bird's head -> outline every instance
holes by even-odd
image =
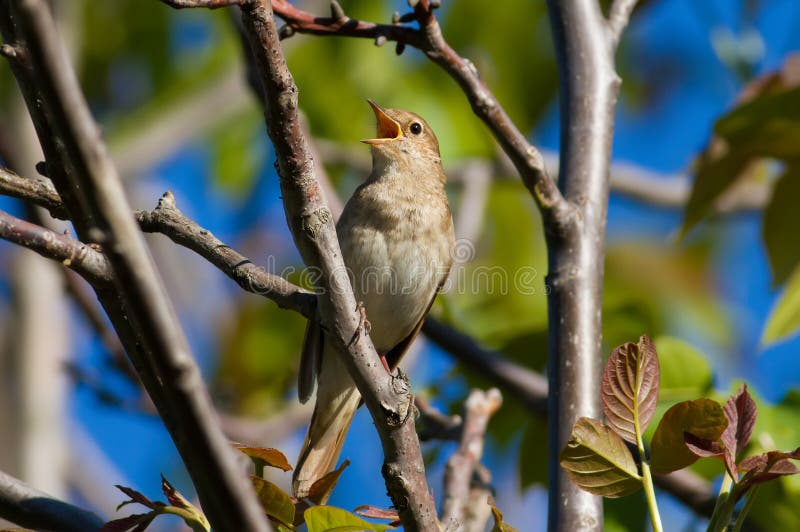
[[[375,113],[377,121],[377,131],[376,138],[361,140],[371,146],[374,164],[382,166],[387,164],[408,165],[413,169],[418,168],[422,169],[441,164],[438,141],[431,128],[424,119],[412,112],[396,109],[384,109],[371,100],[367,100]]]

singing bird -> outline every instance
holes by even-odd
[[[337,232],[345,265],[350,275],[356,299],[363,304],[373,344],[389,367],[394,369],[418,332],[439,290],[447,278],[452,262],[454,243],[454,229],[445,189],[446,177],[442,166],[437,139],[427,122],[414,113],[397,109],[384,109],[368,99],[377,119],[377,137],[363,141],[371,146],[372,170],[365,182],[359,186],[347,203],[337,224]],[[349,427],[362,399],[343,362],[317,320],[310,320],[304,338],[298,389],[301,402],[306,403],[317,383],[317,398],[311,422],[293,475],[293,491],[298,498],[307,496],[314,482],[335,468]]]

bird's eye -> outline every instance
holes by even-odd
[[[422,126],[419,122],[415,122],[411,124],[410,128],[410,132],[415,135],[419,135],[422,131]]]

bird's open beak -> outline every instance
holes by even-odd
[[[368,102],[372,108],[377,119],[377,137],[372,139],[365,139],[360,141],[372,145],[377,145],[401,138],[403,136],[400,124],[388,116],[382,107],[368,99]]]

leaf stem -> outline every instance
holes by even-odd
[[[643,442],[637,418],[635,425],[637,441],[637,445],[641,461],[642,471],[642,481],[652,522],[653,532],[662,532],[663,529],[655,495],[653,480],[649,465],[646,459]]]
[[[723,532],[730,522],[735,504],[735,498],[732,491],[733,485],[733,478],[726,472],[724,475],[717,501],[708,527],[708,532]]]
[[[760,487],[759,485],[755,485],[750,491],[747,496],[745,503],[737,518],[732,532],[740,532],[740,531],[749,512]]]

